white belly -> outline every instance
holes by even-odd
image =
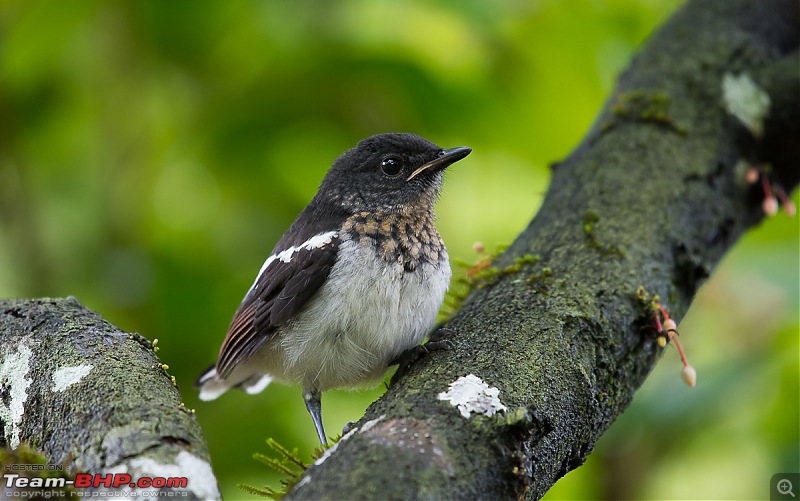
[[[308,306],[297,318],[280,330],[279,338],[265,344],[258,355],[264,372],[287,381],[317,388],[321,391],[339,387],[350,387],[376,383],[382,378],[390,361],[405,350],[419,344],[433,326],[449,283],[451,272],[445,251],[438,267],[425,263],[412,272],[405,272],[402,264],[394,263],[390,265],[376,258],[375,251],[347,239],[342,243],[338,253],[339,257],[328,278]]]

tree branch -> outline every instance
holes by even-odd
[[[128,473],[134,481],[144,477],[187,477],[189,499],[210,499],[220,497],[211,466],[206,442],[192,412],[184,408],[179,392],[155,354],[153,345],[140,335],[122,332],[72,298],[66,299],[0,300],[0,421],[4,429],[0,445],[14,449],[25,443],[42,452],[51,464],[66,465],[68,473]]]
[[[553,168],[552,182],[540,212],[495,265],[500,270],[527,255],[519,272],[499,273],[497,283],[475,290],[448,325],[457,331],[452,351],[434,353],[419,363],[371,407],[331,453],[311,467],[288,497],[296,499],[343,498],[539,498],[564,474],[582,464],[597,440],[628,404],[662,353],[655,340],[651,310],[636,297],[639,286],[662,299],[677,320],[683,317],[697,289],[740,235],[762,219],[762,190],[744,180],[747,165],[761,165],[771,181],[790,191],[798,183],[800,159],[799,11],[796,0],[735,0],[722,2],[688,1],[649,41],[637,55],[582,144],[567,159]],[[724,76],[747,76],[768,95],[771,103],[761,137],[730,112],[734,104],[722,97]],[[508,410],[496,416],[474,414],[468,419],[439,395],[460,377],[472,374],[499,391],[499,400]]]

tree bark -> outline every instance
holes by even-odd
[[[458,333],[450,338],[455,349],[429,354],[377,401],[336,447],[309,469],[287,499],[462,499],[539,498],[561,477],[584,462],[597,440],[628,404],[660,356],[651,308],[637,297],[638,288],[659,296],[677,321],[684,316],[697,289],[740,235],[762,219],[763,190],[745,181],[746,166],[761,165],[771,182],[791,191],[800,176],[800,58],[798,53],[800,16],[797,0],[688,1],[646,44],[620,78],[617,87],[582,144],[565,160],[555,166],[547,196],[537,216],[496,263],[495,282],[475,289],[448,325]],[[494,416],[473,412],[468,419],[439,395],[460,377],[472,374],[499,391],[495,405],[508,408]],[[748,76],[772,102],[763,124],[746,126],[733,112],[737,103],[723,97],[725,78]],[[757,100],[746,96],[743,105]]]
[[[67,465],[67,473],[127,473],[134,481],[144,477],[187,477],[188,499],[212,499],[220,496],[211,468],[207,445],[193,413],[184,406],[177,388],[157,357],[152,343],[140,335],[124,333],[72,298],[65,299],[1,300],[0,305],[0,421],[3,428],[1,446],[17,449],[20,444],[27,444],[45,455],[51,465]],[[122,490],[133,490],[127,484]]]
[[[436,352],[421,360],[379,400],[338,444],[308,470],[288,498],[316,499],[425,498],[539,498],[564,474],[583,463],[599,437],[625,408],[660,356],[650,307],[637,297],[639,288],[659,296],[677,320],[682,318],[700,284],[741,234],[762,219],[763,191],[744,180],[747,165],[760,165],[774,183],[790,191],[800,180],[800,12],[796,0],[689,1],[639,52],[581,145],[566,160],[554,166],[551,185],[541,209],[529,226],[494,264],[495,274],[467,298],[462,308],[451,320],[453,350]],[[119,330],[73,300],[0,301],[0,420],[3,426],[3,447],[26,443],[43,452],[53,464],[67,464],[71,472],[126,472],[135,476],[186,476],[195,499],[218,497],[202,433],[145,338]],[[723,81],[748,75],[772,103],[761,125],[745,124],[733,112],[736,103],[723,97]],[[461,390],[463,410],[442,399],[452,383],[469,374],[488,386],[483,400],[475,390]]]

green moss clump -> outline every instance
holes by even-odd
[[[242,490],[251,494],[278,500],[292,490],[311,463],[306,463],[300,459],[296,448],[290,451],[272,438],[267,438],[266,443],[271,449],[277,452],[279,457],[272,457],[259,453],[254,453],[253,458],[285,476],[280,481],[281,487],[279,491],[267,486],[261,488],[243,484],[236,485]],[[312,462],[320,458],[326,451],[340,440],[341,436],[336,436],[325,446],[315,448],[311,455]]]
[[[599,221],[600,217],[598,213],[591,209],[589,209],[584,215],[583,222],[582,220],[584,230],[587,236],[592,236],[592,232],[595,224]]]
[[[660,297],[655,294],[651,296],[647,291],[643,285],[640,285],[635,292],[635,296],[638,302],[647,308],[647,312],[648,314],[653,311],[659,311],[659,305]]]
[[[601,244],[597,237],[596,233],[594,232],[596,225],[600,219],[600,215],[595,211],[589,208],[584,215],[582,222],[583,228],[588,240],[590,246],[601,251],[603,255],[621,257],[625,257],[626,253],[624,249],[618,246],[612,244],[606,245]]]
[[[550,288],[553,284],[552,278],[553,274],[551,267],[543,267],[539,272],[532,275],[526,280],[528,285],[538,292],[543,293],[549,292]]]
[[[443,307],[439,315],[438,321],[445,321],[461,308],[464,300],[473,289],[486,287],[496,284],[501,277],[519,272],[524,266],[537,263],[540,259],[539,255],[528,254],[515,258],[513,263],[502,268],[497,268],[490,265],[506,250],[507,245],[499,245],[495,252],[482,255],[476,262],[471,264],[461,260],[454,260],[456,275],[445,298]]]
[[[607,131],[615,127],[619,121],[634,121],[655,123],[681,135],[687,135],[686,127],[677,123],[669,114],[669,100],[665,94],[658,92],[649,93],[641,90],[637,90],[618,94],[610,109],[615,118],[605,123],[602,127],[602,131]]]
[[[16,449],[0,448],[0,470],[8,472],[7,468],[25,465],[28,469],[17,469],[12,472],[22,477],[33,479],[47,479],[62,478],[66,480],[73,478],[65,472],[65,465],[50,465],[44,455],[39,451],[26,444],[20,444]],[[17,495],[24,494],[21,498],[38,499],[45,493],[51,497],[58,498],[64,497],[71,498],[75,491],[71,486],[66,485],[65,487],[43,487],[15,488]]]
[[[532,420],[529,411],[524,407],[518,407],[512,411],[507,412],[497,415],[497,424],[501,426],[507,426],[511,427],[518,426],[526,426],[530,424]]]

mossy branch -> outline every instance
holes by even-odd
[[[154,344],[138,334],[125,333],[82,305],[74,298],[64,299],[0,300],[0,422],[3,428],[0,446],[18,450],[28,444],[40,451],[51,465],[63,465],[66,473],[127,473],[134,477],[188,477],[187,499],[213,499],[220,496],[210,465],[207,446],[193,412],[184,406],[174,382],[155,354]]]
[[[738,166],[759,165],[771,184],[790,192],[800,178],[800,51],[800,12],[796,0],[693,0],[684,5],[639,51],[582,144],[553,170],[552,182],[540,212],[516,241],[481,274],[483,286],[474,287],[447,325],[456,331],[453,350],[435,352],[417,364],[379,400],[321,464],[310,467],[287,498],[304,499],[429,499],[539,498],[564,474],[582,464],[600,436],[626,407],[664,350],[644,327],[653,327],[653,304],[640,298],[643,290],[667,307],[675,321],[684,316],[699,286],[738,237],[764,217],[764,190],[748,182]],[[471,414],[468,419],[441,396],[459,377],[474,374],[486,385],[475,391],[507,408],[504,415]],[[742,89],[724,90],[724,81],[740,82],[745,74],[772,105],[754,108]]]

